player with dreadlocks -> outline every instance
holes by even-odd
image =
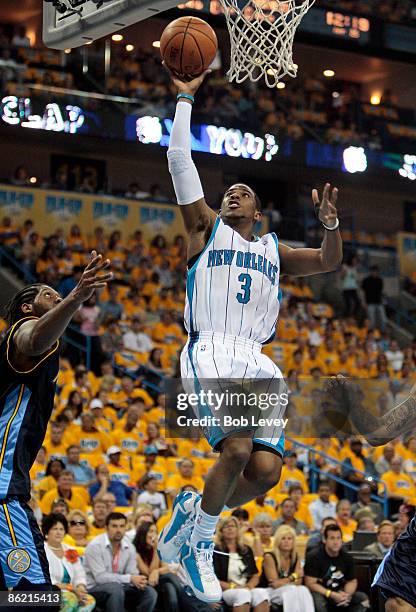
[[[5,314],[9,327],[0,346],[0,584],[0,592],[11,588],[15,590],[50,591],[52,587],[43,540],[33,513],[27,504],[30,497],[30,484],[29,471],[43,442],[53,407],[56,382],[59,366],[59,341],[77,310],[96,290],[105,287],[113,274],[107,270],[111,262],[94,252],[77,285],[65,299],[49,286],[42,284],[34,284],[26,287],[17,293],[7,305]]]

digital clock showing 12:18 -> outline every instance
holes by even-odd
[[[331,29],[332,34],[344,38],[350,38],[359,40],[364,38],[366,43],[369,37],[370,27],[370,22],[367,18],[330,11],[326,11],[326,23]]]

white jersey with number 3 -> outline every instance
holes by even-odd
[[[237,232],[227,225],[218,216],[206,247],[188,272],[187,281],[187,297],[185,309],[185,323],[188,333],[199,332],[216,332],[244,338],[260,343],[264,343],[274,336],[280,305],[279,275],[280,267],[278,248],[278,239],[274,233],[268,233],[255,241],[247,241]]]

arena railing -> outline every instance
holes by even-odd
[[[346,488],[355,493],[359,490],[359,486],[355,485],[341,477],[319,468],[316,463],[316,460],[313,458],[308,465],[311,472],[311,492],[316,493],[318,489],[319,480],[319,476],[323,475],[326,480],[332,480],[342,485]],[[383,496],[372,494],[370,498],[382,505],[384,516],[388,517],[388,497],[384,480],[370,476],[367,473],[353,467],[353,471],[364,476],[365,480],[368,482],[374,483],[383,487],[384,494]],[[300,442],[293,438],[287,437],[286,439],[291,442],[294,446],[319,456],[327,460],[329,463],[334,464],[342,468],[347,468],[351,469],[350,465],[335,459],[329,455],[312,447]]]

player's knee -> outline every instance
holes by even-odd
[[[265,493],[279,483],[282,463],[280,458],[273,454],[267,454],[261,461],[251,462],[250,463],[244,473],[245,477],[251,482],[258,483],[260,492]]]
[[[385,612],[414,612],[415,608],[400,598],[389,598],[385,605]]]
[[[253,444],[251,438],[236,438],[233,437],[226,439],[223,445],[222,456],[229,463],[231,471],[240,471],[246,466],[250,458],[252,452]]]

